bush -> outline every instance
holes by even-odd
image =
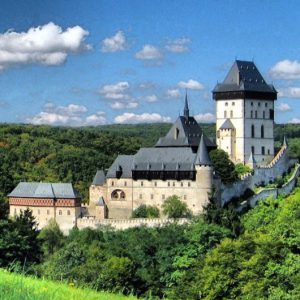
[[[149,206],[142,204],[132,212],[132,218],[158,218],[159,216],[159,209],[155,206]]]
[[[169,197],[168,197],[162,206],[163,210],[163,213],[170,218],[175,218],[190,217],[191,215],[191,213],[187,206],[187,204],[181,201],[178,196],[174,195]]]
[[[252,172],[252,169],[248,166],[241,164],[243,163],[239,163],[235,165],[235,170],[238,175],[241,175],[246,174]]]

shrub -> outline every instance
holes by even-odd
[[[132,218],[158,218],[159,216],[159,209],[155,206],[148,206],[144,204],[142,204],[132,212]]]
[[[163,213],[170,218],[174,218],[189,217],[191,214],[190,210],[188,209],[187,204],[181,201],[178,196],[174,195],[169,197],[168,197],[162,206],[163,210]]]

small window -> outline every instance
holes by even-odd
[[[232,106],[235,106],[235,102],[232,102]]]
[[[253,111],[251,111],[251,118],[253,118]]]
[[[181,187],[183,187],[183,182],[181,182]]]
[[[270,149],[268,149],[268,155],[270,155]]]
[[[154,185],[156,188],[157,186],[157,182],[155,180]]]
[[[162,200],[165,200],[165,194],[162,194]]]
[[[143,181],[141,181],[141,186],[143,186]]]
[[[154,198],[154,195],[152,193],[151,195],[151,200],[155,199]]]
[[[139,199],[142,199],[142,194],[139,194]]]
[[[227,111],[224,111],[224,118],[227,118]]]
[[[261,125],[261,138],[264,138],[264,125]]]
[[[268,103],[265,103],[265,107],[268,107]]]
[[[190,181],[189,183],[188,181],[188,187],[192,186],[191,185]]]
[[[266,147],[262,146],[261,151],[262,151],[262,155],[265,155],[265,148]]]
[[[253,106],[253,102],[251,102],[251,106]]]
[[[255,111],[255,118],[257,118],[258,114],[257,115],[257,111]]]
[[[70,210],[67,210],[67,215],[71,215]]]
[[[62,210],[59,210],[59,215],[62,215]]]
[[[259,101],[258,104],[259,108],[261,105],[261,103]]]
[[[17,213],[17,211],[15,207],[14,209],[14,215],[18,214]]]
[[[251,150],[252,154],[255,154],[255,147],[253,146],[251,146]]]
[[[111,185],[114,186],[114,181],[113,182],[112,180]]]
[[[50,211],[48,209],[47,211],[47,215],[50,215]]]
[[[226,101],[225,106],[228,106],[228,102],[227,103]]]
[[[265,119],[265,111],[263,111],[263,119]]]
[[[254,138],[255,136],[255,128],[253,124],[251,126],[251,138]]]
[[[170,182],[168,182],[168,187],[170,187]]]
[[[230,118],[233,118],[233,111],[230,111]]]
[[[184,200],[187,200],[187,195],[184,195]]]
[[[38,215],[40,215],[40,209],[38,209]]]
[[[127,186],[127,181],[125,181],[124,184],[124,186]]]
[[[175,187],[175,182],[173,182],[173,187]]]

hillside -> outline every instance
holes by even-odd
[[[83,299],[94,300],[120,300],[125,299],[132,300],[137,298],[133,297],[129,297],[103,292],[96,292],[89,289],[83,289],[75,288],[73,284],[66,284],[54,282],[47,280],[36,279],[33,277],[28,277],[13,273],[0,269],[0,299],[3,300],[68,300],[79,300]]]

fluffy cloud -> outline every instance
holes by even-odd
[[[290,87],[288,88],[279,90],[278,96],[282,97],[293,98],[300,98],[300,88],[298,87]]]
[[[121,82],[119,82],[115,84],[108,85],[104,85],[100,90],[100,92],[104,97],[108,99],[119,100],[127,100],[130,98],[127,92],[129,88],[129,83],[125,81]]]
[[[90,33],[79,26],[70,27],[63,31],[61,27],[51,22],[42,26],[30,28],[27,32],[22,32],[8,31],[0,35],[0,69],[4,69],[14,65],[37,64],[50,66],[63,64],[70,53],[78,53],[85,50],[91,49],[91,46],[85,43],[85,39],[88,35]]]
[[[287,123],[291,123],[300,124],[300,119],[298,118],[294,118],[292,119]]]
[[[213,114],[209,113],[205,113],[203,114],[199,114],[194,116],[197,121],[201,123],[205,123],[214,122],[215,120],[215,116]]]
[[[145,113],[139,114],[129,113],[125,113],[116,117],[115,116],[114,122],[117,123],[121,124],[124,123],[143,123],[162,122],[170,122],[172,118],[163,116],[157,113]]]
[[[152,45],[146,44],[140,51],[135,54],[135,56],[137,59],[144,60],[158,60],[162,58],[162,54],[160,49]]]
[[[118,31],[114,36],[107,38],[105,38],[102,42],[102,46],[101,51],[104,52],[113,52],[122,51],[126,49],[127,45],[126,38],[123,32],[122,31]]]
[[[136,101],[126,103],[117,101],[115,102],[111,104],[110,103],[111,108],[116,109],[132,109],[138,107],[138,102],[134,102]]]
[[[186,82],[182,81],[179,82],[178,85],[180,88],[185,88],[193,90],[203,90],[204,88],[203,84],[202,84],[199,82],[195,80],[191,79],[187,81]]]
[[[281,104],[277,106],[276,109],[281,112],[291,111],[292,110],[290,106],[288,105],[290,104],[284,103],[279,103]]]
[[[176,98],[180,97],[180,93],[179,89],[168,89],[166,92],[167,97],[170,98]]]
[[[151,103],[156,102],[158,101],[158,97],[154,94],[147,96],[145,98],[146,101]]]
[[[87,113],[87,109],[85,106],[74,104],[70,104],[66,106],[57,106],[52,103],[47,103],[44,107],[42,112],[38,113],[37,115],[27,119],[26,121],[33,124],[38,125],[44,124],[55,125],[75,126],[94,125],[105,124],[106,120],[105,116],[103,112],[98,112],[95,114],[84,117],[83,114]]]
[[[189,50],[188,45],[190,43],[190,39],[184,38],[179,38],[181,39],[176,39],[172,41],[168,41],[167,45],[165,47],[167,51],[175,53],[181,53],[186,52]]]
[[[292,61],[288,60],[282,60],[284,61],[280,61],[273,66],[270,70],[270,76],[277,79],[284,79],[288,80],[293,79],[300,79],[300,63],[296,60]]]

